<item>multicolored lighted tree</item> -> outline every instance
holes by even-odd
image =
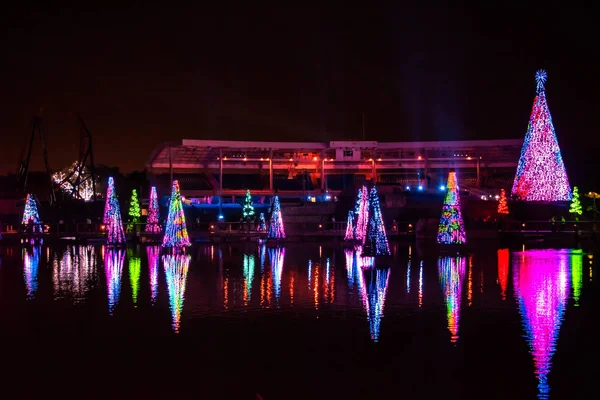
[[[132,195],[130,200],[129,211],[128,210],[129,220],[128,229],[130,230],[134,228],[136,223],[138,223],[141,216],[141,212],[139,199],[136,188],[132,190]]]
[[[466,243],[466,235],[461,211],[459,191],[455,170],[450,170],[447,183],[447,192],[442,209],[442,213],[438,230],[437,242],[441,244],[462,244]]]
[[[120,208],[114,185],[114,181],[113,177],[108,177],[108,184],[103,222],[104,222],[107,235],[107,245],[116,245],[125,244],[126,242],[121,215]]]
[[[344,240],[346,241],[350,241],[354,240],[354,223],[353,225],[354,217],[354,212],[351,210],[349,210],[348,213],[347,226]]]
[[[42,228],[40,219],[36,200],[33,194],[27,194],[22,220],[22,224],[27,228],[31,225],[31,233],[42,233]]]
[[[269,224],[267,238],[272,239],[284,239],[286,235],[285,234],[284,225],[281,212],[281,208],[279,198],[278,196],[274,196],[273,201],[272,210]]]
[[[244,200],[243,211],[242,209],[243,214],[243,218],[248,221],[248,220],[252,219],[255,215],[255,211],[252,203],[252,199],[250,191],[248,189]]]
[[[391,254],[388,242],[381,210],[379,198],[377,191],[376,186],[373,186],[370,191],[368,201],[369,203],[367,231],[363,248],[363,256],[385,256]]]
[[[547,202],[562,201],[567,201],[571,199],[570,187],[565,167],[547,103],[544,85],[548,76],[544,70],[540,70],[536,73],[537,93],[534,102],[527,131],[521,152],[511,194],[521,200],[526,201],[543,201]]]
[[[369,219],[369,192],[366,186],[363,185],[358,191],[356,204],[354,214],[354,239],[362,242],[366,239],[367,226]]]
[[[504,188],[502,188],[501,191],[497,210],[498,214],[509,214],[509,211],[507,201],[506,193]]]
[[[156,187],[152,186],[150,195],[148,213],[146,224],[146,233],[152,233],[157,234],[161,232],[161,228],[159,224],[160,212],[159,207]]]
[[[260,232],[267,232],[266,221],[264,213],[260,213],[259,216],[259,221],[257,229]]]
[[[576,185],[573,189],[572,200],[570,206],[569,213],[576,215],[581,215],[582,213],[582,208],[579,196],[580,198],[578,188]]]
[[[179,248],[189,246],[191,245],[187,231],[185,217],[182,204],[179,184],[177,180],[173,181],[172,191],[169,208],[162,245],[163,247],[174,248]]]

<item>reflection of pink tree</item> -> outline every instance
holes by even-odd
[[[109,312],[112,316],[113,311],[119,300],[121,287],[121,278],[123,269],[124,257],[125,253],[124,250],[105,247],[104,258],[105,274],[106,272],[107,289]]]
[[[538,389],[540,398],[546,398],[549,393],[548,375],[551,368],[551,360],[556,348],[557,339],[569,292],[569,275],[568,271],[569,255],[566,251],[541,250],[526,251],[514,258],[513,281],[523,323],[534,360],[535,372],[538,382]]]
[[[158,293],[158,278],[159,260],[160,248],[157,246],[148,246],[146,249],[149,269],[149,273],[151,294],[151,301],[154,306]]]
[[[445,299],[448,323],[448,328],[451,334],[451,342],[456,343],[458,339],[462,289],[466,268],[466,257],[453,257],[447,256],[438,258],[438,270],[440,282]]]

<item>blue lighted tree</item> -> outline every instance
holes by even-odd
[[[385,256],[391,254],[388,242],[383,219],[380,204],[378,193],[375,185],[374,184],[369,193],[369,205],[368,222],[366,236],[363,248],[363,256]]]
[[[37,205],[37,202],[33,194],[27,194],[25,206],[22,219],[22,224],[26,227],[31,225],[32,229],[32,233],[42,233],[42,228]]]
[[[267,238],[272,239],[281,239],[285,238],[285,233],[280,204],[279,197],[274,195],[272,209],[268,231]]]

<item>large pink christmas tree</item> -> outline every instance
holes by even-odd
[[[549,110],[544,85],[548,76],[544,70],[536,72],[537,92],[533,106],[512,189],[512,195],[523,201],[567,201],[571,199],[571,194],[569,182]]]

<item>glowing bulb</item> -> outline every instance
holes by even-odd
[[[444,191],[446,189],[444,185],[441,185],[439,189],[442,191]]]
[[[423,190],[423,186],[421,185],[419,185],[418,188],[418,190],[421,190],[419,191]]]
[[[406,186],[405,190],[406,189],[408,192],[410,190],[410,186]]]

